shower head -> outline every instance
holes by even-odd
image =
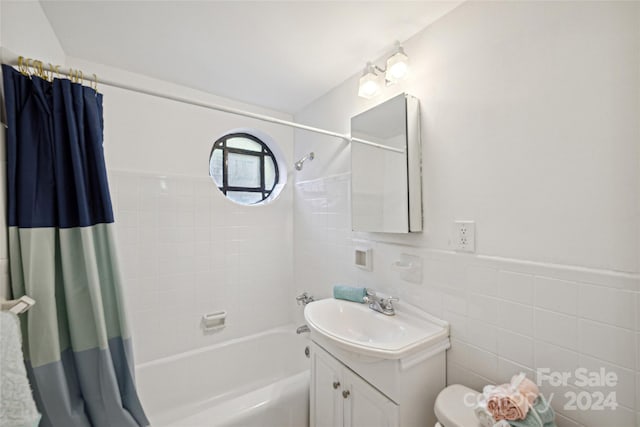
[[[303,163],[307,160],[311,161],[313,160],[315,156],[314,152],[310,152],[307,156],[305,156],[301,159],[295,163],[295,168],[297,171],[301,171],[303,167]]]

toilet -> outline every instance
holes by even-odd
[[[451,385],[442,390],[437,397],[434,407],[435,414],[438,421],[434,427],[482,427],[482,425],[476,416],[472,405],[478,392],[462,385]]]

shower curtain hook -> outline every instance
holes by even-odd
[[[23,65],[24,58],[21,56],[19,56],[18,61],[18,69],[21,74],[26,75],[27,75],[24,69],[24,63]]]
[[[54,78],[54,72],[55,68],[54,68],[53,64],[49,63],[49,74],[50,82],[53,82]]]
[[[30,79],[32,78],[32,75],[30,69],[32,67],[30,63],[32,62],[31,58],[26,58],[26,62],[25,60],[26,65],[25,69],[27,74]]]
[[[36,75],[41,78],[44,78],[43,69],[43,64],[41,61],[37,60],[34,63],[34,64],[36,68]]]

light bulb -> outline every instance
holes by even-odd
[[[398,51],[387,60],[385,77],[387,81],[391,83],[395,83],[402,79],[406,78],[409,68],[408,61],[408,57],[403,51],[402,47],[398,47]]]
[[[379,90],[379,86],[376,81],[370,80],[369,81],[365,81],[361,86],[361,96],[367,97],[369,98],[375,95]]]
[[[390,76],[392,79],[399,80],[405,77],[407,73],[408,69],[408,65],[404,62],[397,62],[390,68],[389,69]]]
[[[359,81],[359,85],[358,96],[368,99],[375,97],[380,91],[381,85],[379,76],[375,72],[372,65],[369,63],[365,69],[364,72]]]

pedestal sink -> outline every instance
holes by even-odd
[[[449,346],[449,330],[448,323],[408,306],[399,307],[395,316],[387,316],[372,310],[365,304],[333,299],[323,299],[307,305],[304,312],[305,318],[312,332],[319,334],[337,346],[349,351],[363,355],[385,359],[400,359],[437,346],[440,350]]]

